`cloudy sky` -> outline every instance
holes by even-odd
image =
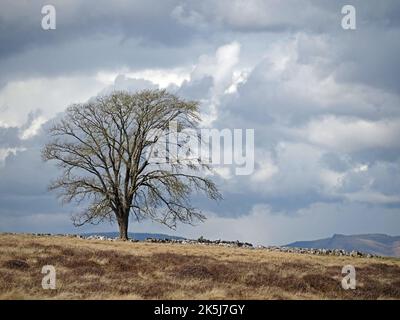
[[[236,239],[266,244],[278,244],[330,236],[335,233],[375,233],[400,234],[400,6],[399,0],[370,1],[276,0],[162,0],[124,1],[88,0],[50,1],[56,9],[56,29],[46,31],[41,28],[41,10],[49,1],[25,1],[0,0],[0,231],[35,232],[62,232],[115,231],[117,226],[103,225],[74,228],[69,217],[74,207],[61,205],[47,189],[50,180],[57,176],[57,167],[41,161],[40,150],[46,141],[46,129],[54,117],[60,117],[67,106],[116,89],[136,91],[147,88],[165,88],[186,98],[200,100],[207,127],[255,129],[255,172],[248,176],[236,176],[232,167],[219,168],[215,178],[225,200],[217,204],[199,198],[194,200],[209,217],[205,223],[196,227],[181,226],[174,232],[153,223],[131,224],[130,232],[164,232],[192,237]],[[356,9],[356,30],[343,30],[341,7],[351,3]]]

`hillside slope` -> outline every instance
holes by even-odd
[[[286,245],[289,247],[312,248],[339,249],[343,249],[347,251],[357,250],[362,252],[385,256],[400,257],[400,236],[390,236],[383,234],[373,234],[351,235],[345,235],[335,234],[333,237],[311,241],[299,241]]]
[[[180,299],[383,299],[400,299],[400,260],[396,259],[362,258],[338,256],[325,256],[267,251],[260,249],[236,248],[202,245],[167,244],[90,240],[57,236],[41,236],[0,234],[0,299]],[[342,267],[349,264],[355,266],[357,274],[357,290],[345,290],[341,287]],[[56,290],[43,290],[41,284],[43,275],[41,271],[44,265],[52,265],[56,268]]]

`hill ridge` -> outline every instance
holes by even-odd
[[[371,254],[385,256],[400,257],[400,236],[391,236],[386,234],[376,233],[370,234],[358,234],[354,235],[334,234],[333,237],[307,241],[297,241],[286,245],[287,247],[293,247],[323,249],[342,249],[348,251],[356,250]]]

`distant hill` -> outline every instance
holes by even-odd
[[[299,241],[291,243],[285,246],[292,247],[309,248],[342,249],[348,251],[357,250],[365,253],[369,253],[384,256],[400,257],[400,236],[391,236],[383,234],[373,234],[351,235],[346,235],[336,234],[329,238],[322,239],[311,241]]]
[[[185,238],[177,236],[173,236],[165,234],[151,233],[133,233],[129,232],[128,235],[129,238],[141,241],[143,241],[148,238],[165,239],[175,239],[177,240],[181,239],[185,239]],[[119,233],[117,232],[96,232],[92,233],[85,233],[81,234],[81,235],[86,237],[95,235],[102,236],[109,238],[115,238],[119,237]]]

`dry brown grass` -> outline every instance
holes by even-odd
[[[372,259],[305,255],[236,248],[228,248],[212,246],[93,241],[61,237],[35,237],[27,235],[14,235],[0,234],[0,299],[400,299],[400,259]],[[340,283],[342,267],[348,264],[355,265],[357,273],[357,290],[343,290]],[[44,290],[41,286],[41,267],[48,264],[55,266],[57,273],[57,290]]]

